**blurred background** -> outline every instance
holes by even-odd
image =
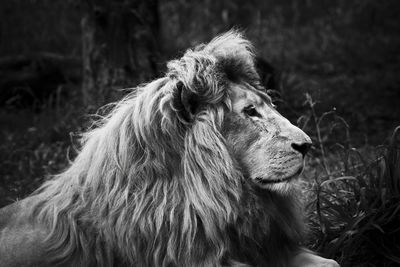
[[[98,109],[105,104],[119,99],[129,88],[163,75],[167,60],[179,57],[187,49],[234,27],[243,30],[256,47],[258,68],[265,86],[270,89],[281,113],[312,136],[314,144],[302,182],[310,235],[306,245],[327,257],[333,257],[344,266],[400,266],[400,176],[399,149],[400,137],[393,131],[400,122],[400,25],[399,20],[400,4],[398,0],[377,1],[373,0],[247,0],[194,1],[182,0],[71,0],[65,1],[43,0],[5,0],[0,2],[0,208],[31,193],[49,175],[62,171],[75,156],[78,146],[79,134],[92,124],[93,114],[105,112],[108,108]]]

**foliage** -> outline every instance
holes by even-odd
[[[400,224],[400,126],[395,130],[389,144],[385,147],[356,149],[351,146],[348,126],[344,120],[332,111],[318,116],[314,109],[316,104],[308,94],[306,102],[310,110],[301,120],[303,127],[314,127],[314,149],[310,164],[305,174],[310,180],[303,184],[307,196],[306,200],[312,237],[309,243],[310,247],[328,257],[337,259],[344,266],[398,266],[400,262],[399,254]],[[337,143],[330,147],[328,139],[332,137],[333,129],[339,125],[344,125],[345,137],[345,145]],[[324,122],[330,115],[334,118]]]
[[[71,145],[77,137],[75,133],[80,131],[84,127],[87,120],[82,115],[84,110],[81,104],[75,88],[68,88],[71,92],[69,102],[64,99],[55,99],[50,97],[48,102],[39,107],[35,106],[22,110],[0,110],[0,120],[2,127],[0,134],[0,139],[5,141],[0,143],[0,206],[3,206],[28,195],[41,184],[47,175],[54,174],[60,171],[68,165],[68,159],[74,157],[75,153],[75,149]]]

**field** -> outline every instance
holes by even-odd
[[[381,2],[369,0],[355,1],[307,1],[303,6],[294,1],[283,3],[276,1],[254,1],[241,5],[236,0],[227,8],[211,1],[200,1],[194,5],[182,0],[179,6],[172,0],[161,3],[164,47],[161,62],[175,57],[191,45],[208,40],[213,36],[234,26],[232,16],[243,19],[235,13],[239,8],[249,13],[250,21],[245,21],[246,34],[254,43],[258,53],[278,70],[279,95],[276,99],[279,111],[313,138],[313,148],[307,159],[307,167],[299,184],[303,190],[310,236],[305,245],[327,257],[335,258],[343,266],[400,266],[400,146],[400,130],[393,132],[400,123],[400,46],[399,4],[393,0]],[[88,114],[81,100],[81,86],[78,82],[65,81],[47,99],[28,106],[3,105],[0,110],[0,207],[27,196],[50,175],[62,171],[75,156],[79,145],[79,134],[89,127],[96,116]],[[49,12],[47,25],[37,19],[43,15],[43,7],[52,6],[49,1],[25,4],[21,0],[7,6],[16,14],[4,17],[5,25],[18,25],[13,32],[5,27],[1,28],[1,34],[10,38],[10,44],[0,43],[0,56],[12,55],[31,50],[45,50],[80,57],[79,25],[70,18],[78,17],[69,5],[59,4],[56,14]],[[39,37],[33,32],[43,32]],[[65,30],[57,32],[57,26]],[[31,17],[24,16],[31,11]],[[28,24],[32,31],[27,31]]]

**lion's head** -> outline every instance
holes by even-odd
[[[44,243],[48,260],[81,265],[111,266],[116,263],[137,266],[218,266],[233,265],[280,266],[286,264],[297,247],[301,236],[301,222],[297,213],[297,205],[293,198],[292,181],[301,172],[304,157],[311,140],[299,129],[292,125],[275,110],[270,98],[260,84],[250,43],[233,30],[210,42],[187,51],[182,58],[169,62],[166,76],[141,87],[121,101],[99,127],[86,133],[81,152],[68,169],[43,185],[33,197],[33,217],[49,230]]]
[[[177,112],[187,120],[188,116],[195,121],[197,115],[211,108],[217,110],[222,105],[224,109],[224,117],[219,131],[222,133],[225,144],[240,166],[245,175],[262,187],[269,190],[279,190],[284,191],[290,187],[292,179],[297,177],[303,169],[303,159],[311,144],[311,139],[302,131],[278,113],[271,99],[266,93],[266,89],[261,86],[259,78],[254,68],[254,60],[248,42],[233,34],[227,34],[214,40],[206,46],[201,46],[197,50],[187,52],[181,60],[170,63],[170,68],[173,73],[178,72],[178,86],[186,86],[187,93],[178,87],[180,95],[174,99],[181,107]]]
[[[261,90],[245,82],[240,83],[231,84],[230,98],[232,102],[232,106],[231,111],[226,114],[222,128],[226,143],[239,163],[247,177],[254,181],[260,186],[268,190],[279,190],[283,193],[291,187],[293,179],[297,177],[301,172],[303,168],[303,158],[311,144],[310,138],[302,131],[298,128],[294,126],[285,118],[277,112],[272,102],[270,97]]]

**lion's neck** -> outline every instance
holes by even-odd
[[[289,259],[292,252],[296,250],[303,235],[304,229],[303,219],[301,217],[301,208],[300,203],[296,202],[292,194],[282,195],[254,187],[246,189],[247,194],[243,196],[238,225],[231,226],[230,233],[232,249],[232,254],[256,266],[286,266],[287,262],[279,262],[275,259]]]

